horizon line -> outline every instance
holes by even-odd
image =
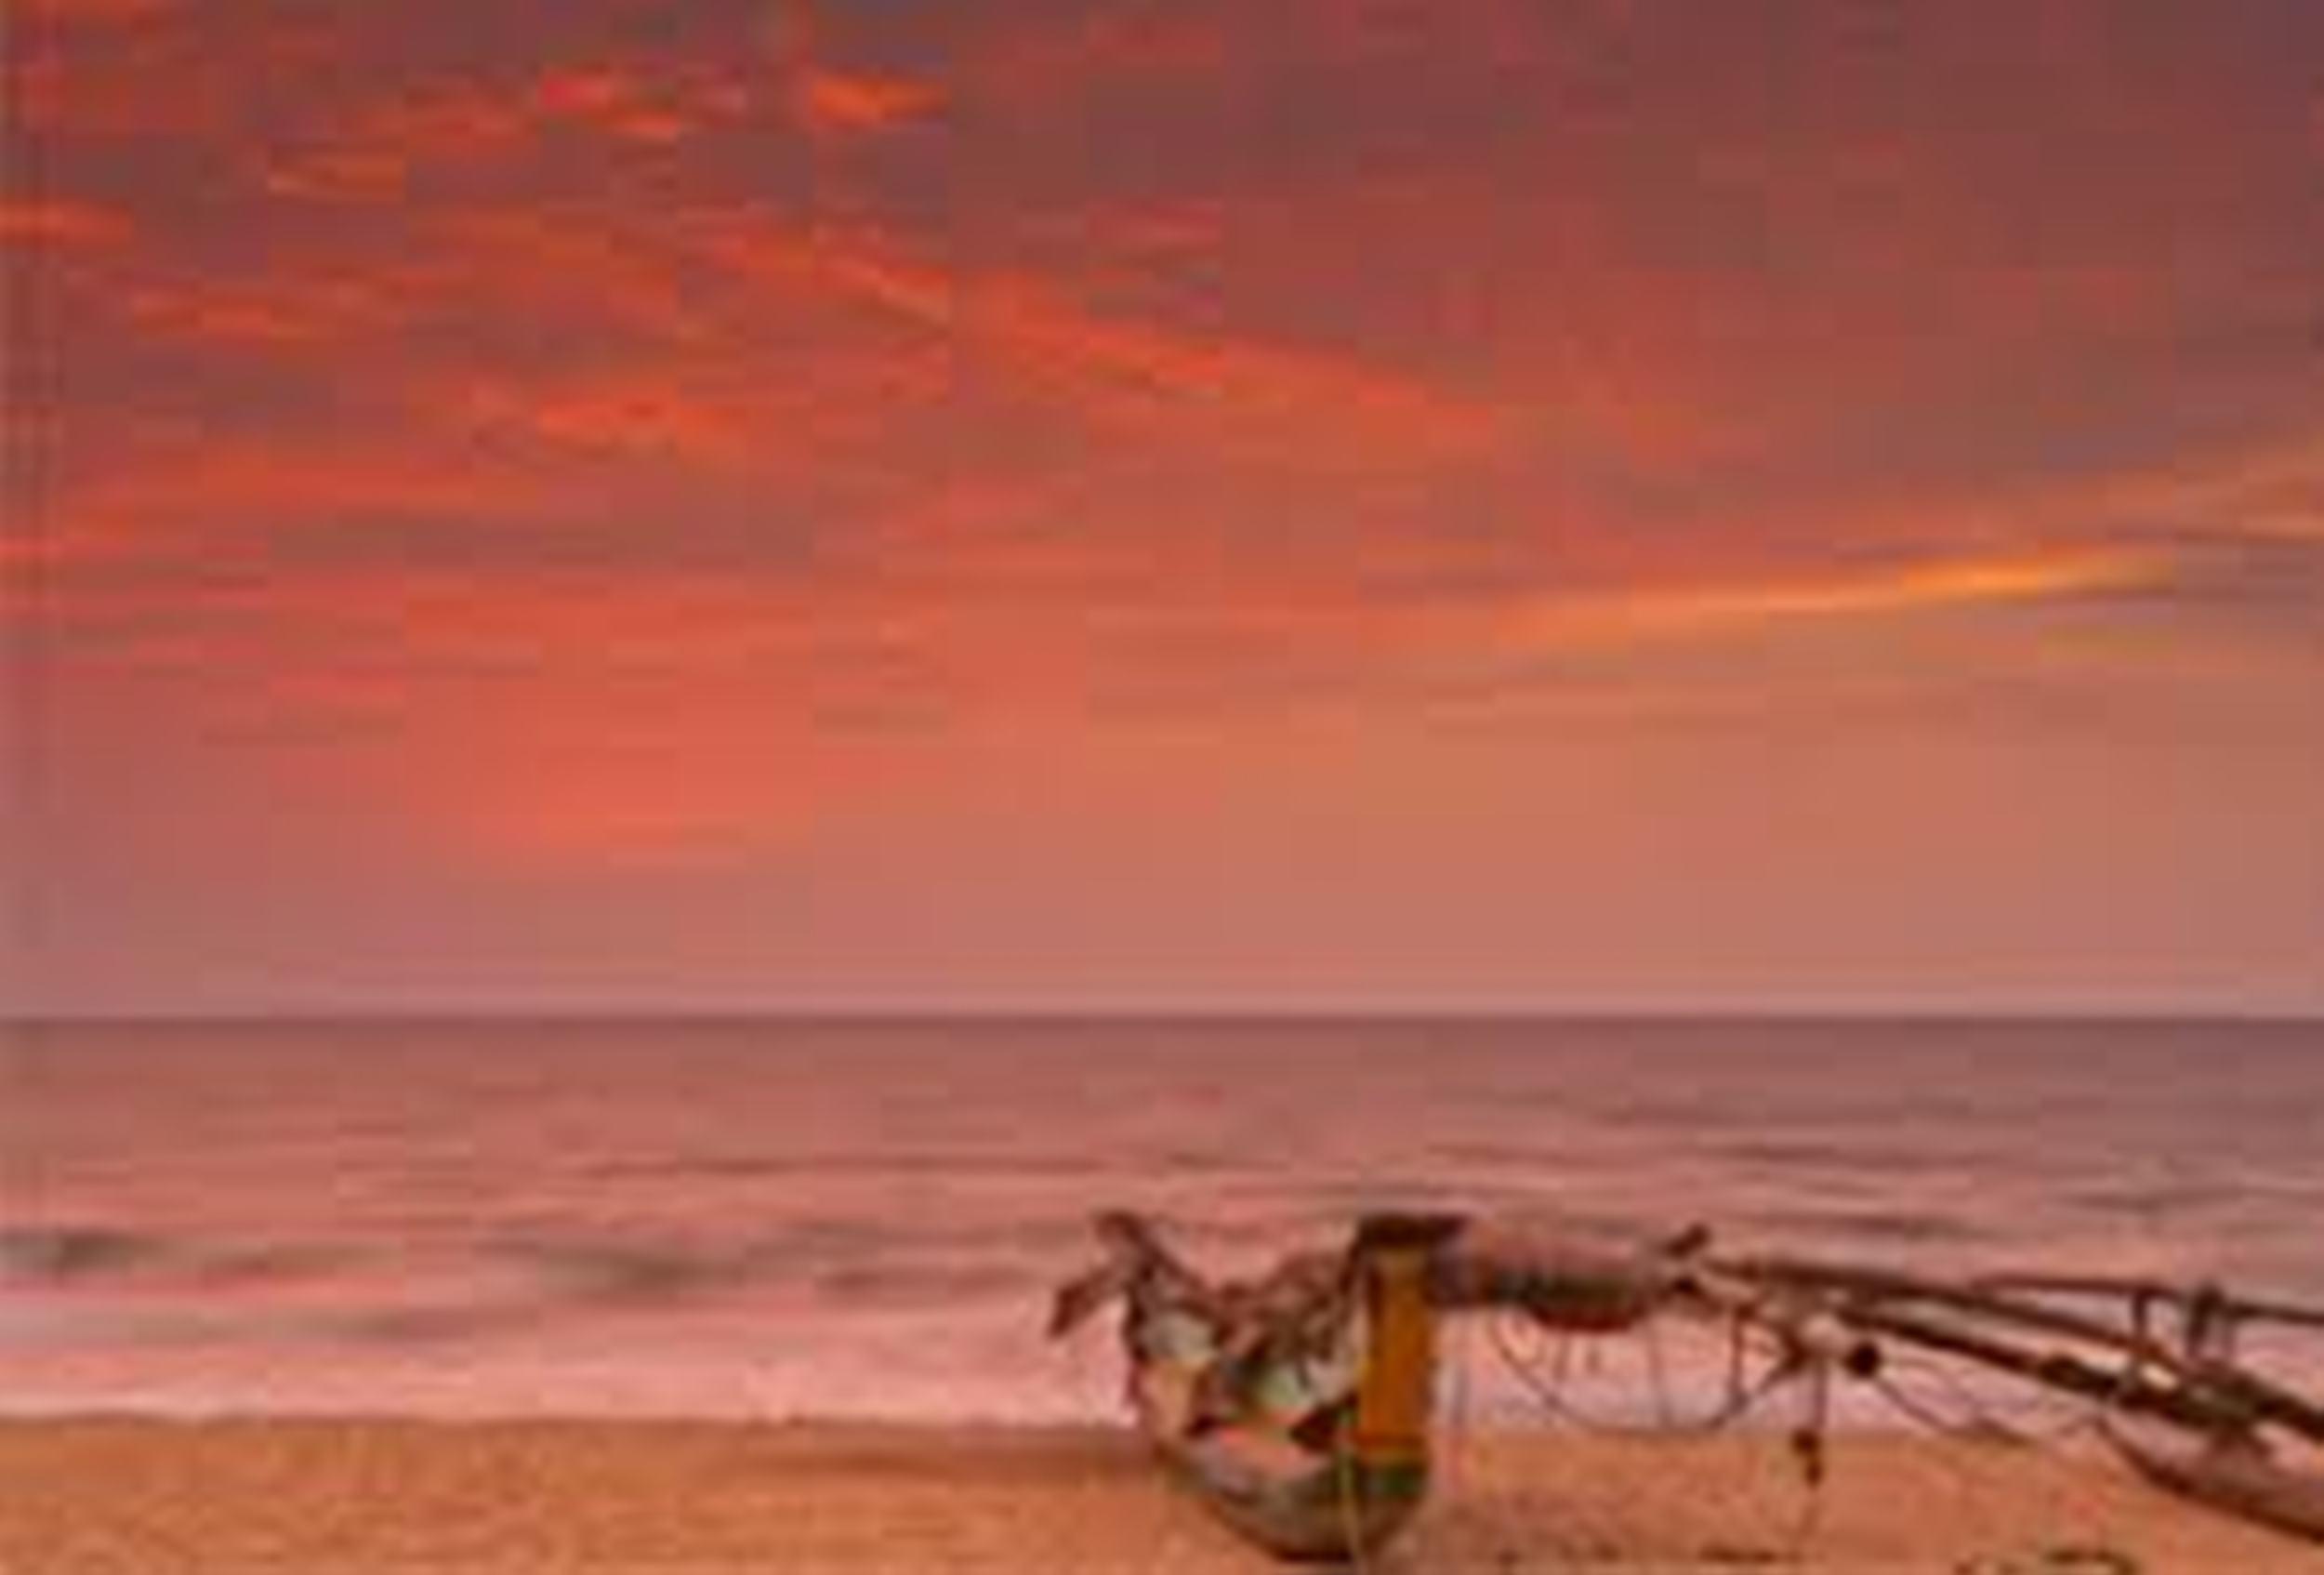
[[[865,1002],[697,1004],[634,1002],[599,1004],[490,1002],[399,1005],[376,1002],[0,1011],[0,1030],[74,1026],[332,1023],[427,1024],[751,1023],[850,1026],[1160,1023],[1215,1024],[1511,1023],[1736,1024],[2183,1025],[2324,1026],[2324,1004],[2002,1003],[1973,1005],[1765,1002],[1677,1007],[1618,1002],[1571,1004],[1419,1002],[1366,1004],[1286,1001],[1240,1004],[994,1002],[893,1005]]]

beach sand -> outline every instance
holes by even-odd
[[[1256,1572],[1278,1567],[1239,1543],[1166,1481],[1129,1435],[1108,1430],[552,1422],[491,1423],[87,1420],[0,1423],[0,1569],[11,1574],[396,1571],[396,1575],[966,1570]],[[1779,1438],[1761,1435],[1650,1440],[1496,1433],[1441,1439],[1438,1486],[1424,1515],[1374,1567],[1383,1571],[1732,1571],[1761,1568],[1979,1575],[2296,1575],[2324,1571],[2324,1551],[2164,1497],[2100,1460],[2031,1449],[1876,1435],[1835,1438],[1830,1478],[1814,1510]]]

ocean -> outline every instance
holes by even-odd
[[[1804,1249],[1946,1272],[2027,1267],[2166,1274],[2324,1303],[2324,1023],[1400,1020],[775,1021],[398,1021],[15,1025],[0,1041],[0,1411],[195,1414],[620,1415],[1026,1421],[1116,1415],[1119,1364],[1103,1330],[1052,1344],[1042,1334],[1049,1290],[1090,1261],[1088,1214],[1116,1204],[1154,1211],[1197,1261],[1248,1270],[1283,1249],[1325,1244],[1360,1210],[1418,1205],[1536,1219],[1594,1240],[1654,1239],[1699,1220],[1727,1246]],[[2324,1384],[2324,1349],[2287,1342],[2278,1358]],[[1487,1372],[1473,1403],[1515,1408],[1523,1396]],[[1604,1385],[1643,1404],[1643,1369],[1620,1368]],[[1484,1357],[1455,1345],[1459,1383]]]

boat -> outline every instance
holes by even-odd
[[[1122,1301],[1128,1396],[1142,1431],[1172,1476],[1245,1539],[1288,1561],[1342,1560],[1378,1551],[1413,1515],[1427,1492],[1436,1317],[1429,1294],[1430,1254],[1459,1224],[1438,1216],[1383,1214],[1364,1219],[1343,1255],[1293,1259],[1258,1285],[1211,1285],[1184,1266],[1138,1216],[1115,1212],[1098,1222],[1108,1261],[1059,1292],[1050,1332],[1063,1335],[1112,1300]]]
[[[1430,1434],[1440,1320],[1463,1312],[1510,1313],[1565,1336],[1618,1336],[1666,1316],[1714,1320],[1764,1355],[1764,1371],[1748,1384],[1738,1359],[1720,1425],[1782,1383],[1807,1384],[1813,1422],[1789,1437],[1810,1487],[1821,1481],[1829,1386],[1853,1380],[1898,1400],[1885,1375],[1887,1350],[1901,1348],[2089,1403],[2112,1448],[2149,1482],[2261,1525],[2324,1542],[2324,1402],[2235,1355],[2238,1330],[2263,1321],[2324,1330],[2324,1312],[2223,1291],[2061,1277],[1952,1279],[1854,1262],[1716,1253],[1701,1225],[1619,1251],[1583,1248],[1453,1213],[1377,1212],[1360,1218],[1340,1249],[1291,1254],[1254,1280],[1211,1280],[1183,1263],[1142,1215],[1112,1210],[1095,1219],[1102,1261],[1058,1289],[1049,1329],[1058,1338],[1117,1304],[1129,1410],[1169,1476],[1244,1539],[1286,1561],[1367,1561],[1419,1514],[1431,1486]],[[2153,1327],[2158,1307],[2182,1310],[2175,1343]]]
[[[1532,1267],[1470,1242],[1471,1221],[1450,1214],[1381,1212],[1362,1217],[1342,1251],[1293,1256],[1257,1282],[1209,1282],[1186,1266],[1141,1216],[1115,1211],[1096,1222],[1105,1261],[1059,1290],[1050,1324],[1052,1336],[1067,1334],[1109,1303],[1121,1303],[1128,1398],[1140,1428],[1171,1476],[1244,1538],[1287,1561],[1345,1561],[1373,1555],[1410,1520],[1428,1494],[1438,1317],[1445,1311],[1503,1301],[1527,1306],[1547,1322],[1596,1333],[1630,1325],[1651,1309],[1653,1278],[1630,1264],[1562,1262],[1555,1286]]]

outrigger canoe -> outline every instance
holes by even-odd
[[[1166,1469],[1235,1531],[1286,1560],[1363,1560],[1410,1521],[1427,1494],[1438,1317],[1448,1312],[1499,1307],[1565,1334],[1623,1333],[1666,1313],[1714,1318],[1769,1353],[1755,1396],[1793,1379],[1811,1386],[1816,1420],[1791,1439],[1812,1481],[1821,1476],[1823,1395],[1836,1379],[1884,1385],[1884,1350],[1894,1345],[1974,1367],[2090,1404],[2116,1449],[2152,1482],[2248,1519],[2324,1542],[2324,1476],[2310,1466],[2324,1443],[2324,1402],[2235,1356],[2237,1330],[2259,1322],[2324,1330],[2324,1312],[2197,1290],[2087,1279],[1952,1280],[1829,1260],[1713,1255],[1699,1226],[1631,1252],[1609,1253],[1508,1236],[1454,1214],[1381,1213],[1363,1217],[1344,1249],[1290,1256],[1256,1281],[1211,1281],[1180,1262],[1142,1217],[1115,1211],[1096,1220],[1103,1261],[1058,1290],[1050,1330],[1059,1336],[1118,1302],[1130,1410]],[[2127,1325],[2059,1303],[2093,1297],[2127,1307]],[[2167,1342],[2152,1325],[2157,1307],[2182,1307],[2182,1339]]]

